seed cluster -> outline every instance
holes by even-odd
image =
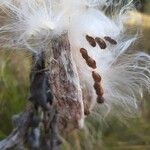
[[[92,72],[92,76],[93,78],[95,83],[94,84],[94,88],[96,92],[97,96],[97,103],[103,103],[104,102],[103,93],[104,95],[103,89],[101,85],[101,80],[102,80],[100,75],[95,71]]]
[[[117,44],[117,41],[108,36],[105,36],[104,39],[103,39],[99,37],[92,38],[94,37],[87,35],[85,37],[87,41],[92,47],[96,47],[96,45],[97,43],[101,50],[102,49],[106,49],[107,47],[107,45],[105,41],[109,42],[110,44],[115,45]],[[93,86],[97,95],[97,103],[101,103],[100,104],[104,103],[104,99],[103,96],[104,92],[102,87],[101,80],[102,80],[100,75],[94,70],[93,72],[92,70],[92,75],[94,82],[94,86]],[[96,62],[93,58],[92,59],[89,55],[86,49],[81,47],[80,52],[82,56],[86,62],[86,63],[90,68],[95,69],[97,68],[96,63]]]
[[[115,45],[117,44],[117,41],[108,36],[105,36],[104,39],[103,39],[99,37],[94,38],[88,35],[86,35],[86,39],[88,42],[92,47],[96,47],[96,44],[98,44],[101,49],[106,49],[107,47],[105,40],[106,41],[110,43],[110,44]]]

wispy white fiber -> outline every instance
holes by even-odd
[[[7,16],[5,17],[9,17],[8,23],[0,28],[1,38],[2,40],[6,41],[4,46],[13,46],[11,45],[24,46],[22,45],[28,46],[28,48],[34,51],[37,47],[36,46],[34,50],[34,46],[39,45],[47,39],[53,36],[53,34],[57,34],[59,31],[63,31],[63,29],[59,30],[59,28],[63,28],[61,24],[63,23],[62,17],[61,16],[62,14],[58,10],[60,9],[58,4],[57,1],[47,0],[41,1],[43,0],[23,0],[21,1],[9,3],[5,2],[5,9],[4,7]]]
[[[15,46],[24,45],[29,46],[27,47],[33,51],[38,47],[33,47],[39,43],[38,46],[39,45],[48,38],[52,38],[54,36],[59,35],[70,30],[70,24],[72,24],[75,18],[78,18],[82,12],[84,13],[88,7],[89,8],[94,7],[98,5],[104,5],[106,2],[106,0],[93,0],[95,1],[87,0],[78,0],[74,1],[68,0],[34,0],[20,0],[22,1],[14,0],[7,1],[5,0],[1,0],[1,8],[3,8],[5,13],[6,13],[6,17],[9,17],[8,21],[5,25],[0,28],[1,38],[3,42],[3,46]],[[10,33],[9,37],[6,33]]]
[[[139,104],[144,91],[150,91],[150,55],[140,52],[133,53],[130,47],[135,41],[137,35],[128,36],[126,26],[123,24],[130,18],[128,12],[134,8],[131,2],[119,8],[117,3],[116,5],[116,9],[113,9],[113,1],[105,0],[20,0],[22,1],[6,3],[6,0],[2,7],[6,13],[7,20],[5,25],[1,26],[0,33],[1,46],[26,46],[32,51],[38,51],[42,45],[43,47],[50,42],[53,37],[56,37],[64,33],[67,33],[70,41],[72,55],[77,67],[80,80],[81,87],[88,89],[89,93],[88,94],[92,99],[91,110],[94,111],[107,114],[112,111],[115,115],[134,116],[139,110]],[[104,96],[105,100],[104,104],[100,105],[96,103],[96,94],[92,84],[94,84],[91,73],[93,70],[97,71],[102,76],[102,86],[104,90]],[[88,42],[85,37],[87,35],[91,36],[94,38],[99,37],[103,39],[105,36],[109,36],[117,41],[117,45],[113,45],[106,41],[107,47],[104,51],[98,45],[93,48]],[[96,69],[92,69],[87,65],[80,52],[80,48],[85,48],[90,56],[96,61],[97,67]],[[115,113],[117,109],[120,113]],[[107,16],[107,12],[109,12]]]

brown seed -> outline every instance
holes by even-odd
[[[84,115],[86,115],[86,116],[90,114],[90,111],[88,110],[84,110]]]
[[[101,104],[105,102],[103,101],[105,101],[103,97],[99,97],[98,95],[97,99],[97,103]]]
[[[82,55],[82,56],[86,61],[89,57],[86,49],[82,48],[81,47],[80,51]]]
[[[97,95],[101,97],[104,93],[100,83],[96,82],[95,81],[94,88],[95,90]]]
[[[96,69],[96,61],[90,57],[86,60],[87,65],[92,68],[95,69]]]
[[[117,43],[117,41],[108,36],[104,37],[105,40],[114,45],[118,44]]]
[[[95,38],[95,39],[101,49],[106,49],[107,46],[104,40],[98,37]]]
[[[92,47],[95,47],[96,46],[96,42],[94,38],[90,36],[86,35],[86,39]]]
[[[92,76],[95,82],[101,82],[101,77],[97,72],[93,71],[92,74]]]

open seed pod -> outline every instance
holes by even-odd
[[[122,7],[121,2],[113,4],[113,1],[103,0],[78,0],[74,1],[70,0],[21,0],[17,3],[13,0],[8,3],[6,0],[4,0],[4,4],[0,6],[7,17],[4,23],[2,23],[0,30],[0,47],[25,47],[29,50],[36,53],[42,50],[50,52],[49,61],[49,68],[50,72],[49,76],[49,80],[55,100],[60,116],[61,128],[69,128],[71,129],[81,127],[83,126],[84,118],[84,112],[88,114],[93,112],[100,115],[104,116],[109,113],[116,117],[123,118],[123,116],[132,117],[140,111],[138,105],[143,96],[144,91],[150,89],[150,57],[148,54],[140,52],[133,53],[129,46],[136,40],[136,36],[127,36],[127,26],[123,25],[129,20],[129,13],[133,7],[131,2],[128,4]],[[114,5],[117,6],[113,11]],[[96,74],[92,75],[93,70]],[[113,5],[112,9],[109,8]]]

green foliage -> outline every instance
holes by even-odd
[[[150,14],[150,1],[149,0],[145,0],[145,12],[149,14]]]
[[[27,74],[27,70],[25,67],[25,65],[23,55],[19,55],[19,57],[16,57],[14,51],[11,55],[10,52],[6,53],[1,50],[0,61],[0,119],[0,139],[7,135],[11,130],[12,125],[11,120],[12,115],[17,113],[23,110],[23,108],[25,105],[27,98],[28,82],[27,79],[28,79]],[[9,57],[8,55],[9,53]]]

